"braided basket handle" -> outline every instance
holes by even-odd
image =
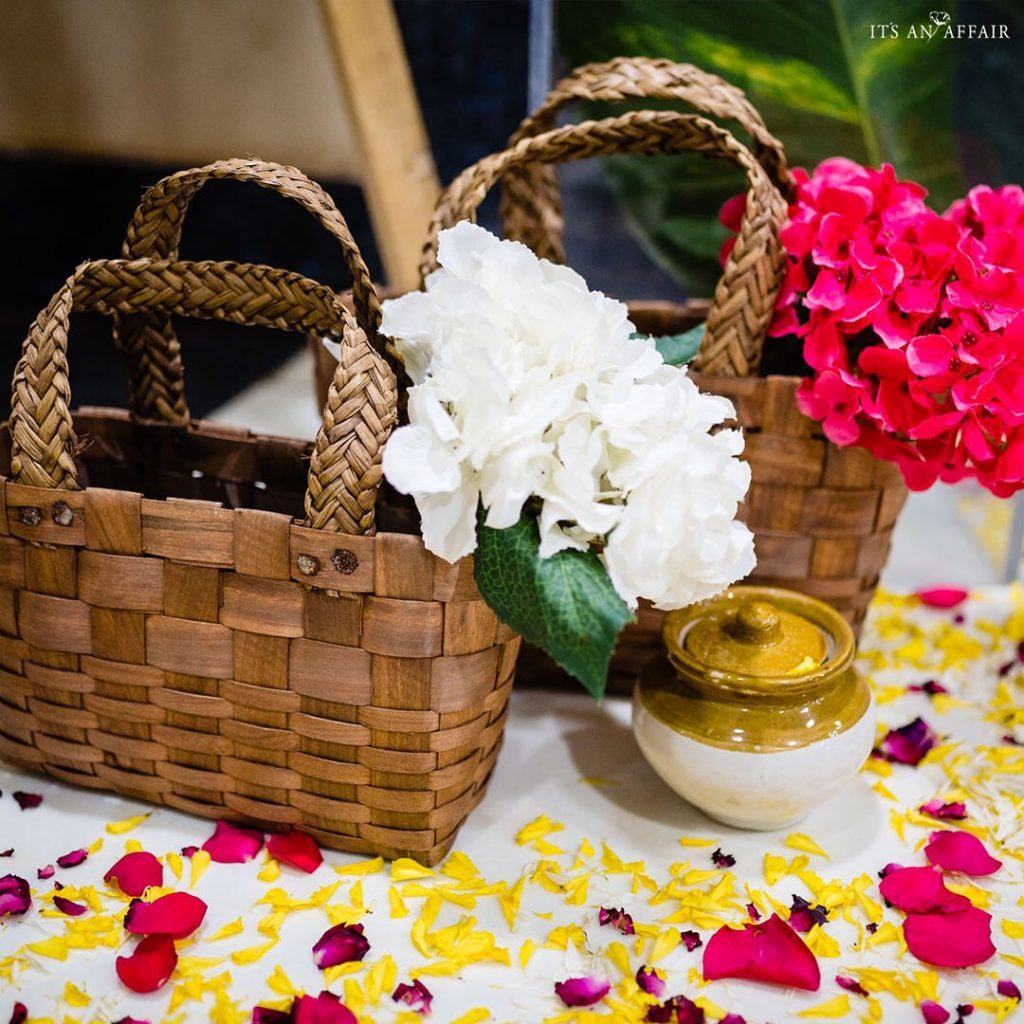
[[[620,102],[645,99],[685,102],[698,113],[737,123],[751,139],[751,148],[776,187],[789,199],[792,184],[782,143],[768,130],[759,113],[740,89],[721,78],[692,65],[664,59],[620,57],[607,62],[580,66],[555,85],[541,106],[523,120],[508,142],[511,147],[523,138],[554,129],[556,113],[574,101]],[[500,209],[506,237],[522,241],[540,256],[564,264],[564,223],[560,190],[554,168],[549,165],[534,165],[514,168],[503,178]]]
[[[14,376],[10,425],[12,478],[20,484],[73,491],[80,488],[75,460],[78,444],[72,419],[67,354],[69,319],[72,308],[122,316],[144,313],[165,317],[179,315],[307,333],[329,334],[341,340],[341,358],[331,386],[310,461],[305,499],[306,517],[313,527],[348,533],[372,533],[383,448],[398,415],[395,377],[333,290],[297,274],[260,265],[217,262],[137,260],[90,261],[79,266],[31,324]]]
[[[465,218],[474,219],[477,210],[492,186],[511,170],[535,164],[553,164],[618,153],[670,154],[688,151],[733,162],[745,172],[748,182],[746,209],[735,245],[719,280],[706,324],[702,348],[693,366],[705,372],[744,377],[757,372],[765,332],[772,318],[785,257],[777,232],[787,213],[786,203],[759,161],[726,130],[700,116],[667,111],[642,110],[598,121],[588,121],[523,138],[507,150],[487,157],[465,170],[449,185],[438,201],[421,265],[424,277],[435,268],[438,232]]]
[[[339,243],[351,277],[356,318],[369,339],[376,344],[381,315],[380,303],[367,267],[346,222],[328,193],[296,168],[257,160],[233,159],[179,172],[165,178],[146,191],[127,229],[123,252],[124,258],[178,259],[182,228],[191,200],[209,180],[226,179],[257,184],[295,201],[312,214]],[[131,408],[138,417],[185,424],[190,418],[185,398],[180,346],[168,316],[154,312],[126,317],[118,315],[114,318],[115,341],[128,357],[131,377],[130,382]]]

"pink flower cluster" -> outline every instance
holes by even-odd
[[[781,238],[790,259],[770,335],[802,337],[804,358],[813,373],[797,393],[801,411],[822,423],[827,437],[839,446],[859,445],[898,465],[911,489],[973,477],[998,496],[1009,496],[1024,484],[1024,189],[977,187],[942,216],[924,205],[925,190],[912,182],[899,181],[890,165],[870,170],[842,157],[823,161],[812,174],[796,170],[797,193]]]

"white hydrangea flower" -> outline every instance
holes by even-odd
[[[409,393],[409,424],[395,431],[385,450],[383,469],[393,486],[417,500],[426,547],[452,562],[476,548],[476,511],[481,503],[490,527],[505,528],[517,522],[527,501],[537,502],[542,556],[597,545],[616,590],[632,608],[642,596],[665,608],[680,607],[712,595],[754,567],[752,536],[734,517],[749,484],[749,468],[738,460],[743,438],[735,431],[710,432],[734,414],[728,400],[700,393],[684,369],[666,365],[650,340],[635,339],[625,305],[590,290],[575,271],[539,259],[522,244],[501,240],[467,221],[439,236],[439,269],[427,279],[425,291],[385,302],[382,331],[393,339],[414,384]]]

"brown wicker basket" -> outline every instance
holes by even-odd
[[[381,451],[396,417],[395,377],[375,348],[380,309],[357,250],[329,196],[292,168],[234,160],[170,177],[144,197],[128,241],[162,257],[88,262],[77,269],[31,326],[15,376],[12,411],[0,448],[0,757],[78,785],[107,789],[201,815],[304,828],[329,847],[437,862],[484,791],[500,745],[520,640],[498,622],[476,592],[469,559],[452,566],[427,553],[417,535],[375,531],[378,491]],[[314,445],[189,420],[171,314],[334,336],[342,350]],[[309,206],[339,239],[356,279],[360,326],[331,290],[296,274],[252,264],[178,261],[179,227],[192,193],[214,176],[253,180]],[[67,336],[71,307],[113,315],[132,366],[132,413],[91,409],[68,413]]]
[[[751,581],[787,586],[827,600],[841,611],[858,632],[888,555],[892,529],[907,494],[899,471],[860,449],[839,449],[824,438],[819,425],[799,414],[794,399],[799,377],[757,377],[766,330],[771,318],[785,258],[777,233],[785,218],[789,178],[782,149],[740,91],[693,67],[638,58],[580,68],[554,89],[547,103],[521,125],[506,151],[487,157],[460,174],[442,195],[424,252],[423,274],[435,267],[436,232],[474,214],[490,189],[501,179],[506,232],[551,259],[562,260],[562,217],[553,167],[556,163],[619,153],[667,154],[687,151],[733,161],[748,177],[747,206],[741,229],[711,303],[636,303],[629,306],[638,329],[656,334],[676,333],[705,319],[704,342],[694,368],[701,388],[732,398],[747,436],[746,455],[754,480],[741,516],[755,533],[758,562]],[[736,121],[752,136],[757,157],[725,130],[702,116],[665,111],[638,110],[616,117],[551,128],[556,110],[571,99],[623,100],[649,97],[684,101],[715,116]],[[610,690],[628,693],[640,669],[659,647],[661,614],[647,607],[624,633],[611,663]],[[551,685],[568,681],[543,653],[528,647],[520,661],[519,678],[524,684]]]

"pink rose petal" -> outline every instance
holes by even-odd
[[[627,936],[636,934],[632,917],[622,909],[608,908],[601,907],[599,911],[598,919],[601,926],[609,925]]]
[[[37,878],[40,880],[48,880],[52,878],[55,872],[55,869],[53,865],[47,865],[44,867],[37,869]]]
[[[124,927],[129,933],[141,935],[165,935],[177,940],[187,938],[201,926],[207,911],[207,903],[188,892],[173,892],[160,897],[152,902],[134,900],[129,907],[124,919]]]
[[[703,941],[699,933],[694,930],[681,931],[681,936],[682,942],[687,951],[691,952],[699,948],[703,945]]]
[[[935,680],[928,680],[921,684],[913,684],[907,687],[908,692],[923,692],[930,696],[941,694],[948,694],[950,691],[943,685]]]
[[[53,903],[56,908],[66,915],[76,917],[86,913],[89,908],[85,905],[72,901],[63,897],[58,896],[53,898]]]
[[[406,1005],[419,1014],[425,1016],[430,1013],[433,995],[419,979],[415,979],[411,985],[403,983],[398,985],[392,995],[392,1001]]]
[[[191,859],[199,849],[199,847],[194,845],[188,845],[181,848],[181,856]]]
[[[63,869],[68,869],[81,865],[88,857],[88,852],[84,849],[77,849],[57,858],[56,864]]]
[[[979,964],[990,958],[995,952],[990,933],[991,915],[974,906],[953,912],[941,912],[907,915],[903,925],[904,938],[911,953],[923,962],[937,966],[958,968]]]
[[[37,808],[43,802],[43,798],[41,794],[29,793],[20,791],[16,791],[11,794],[22,811]]]
[[[724,1016],[718,1024],[746,1024],[746,1020],[741,1015],[733,1013],[729,1013]]]
[[[835,980],[839,987],[845,990],[861,996],[867,997],[869,994],[859,981],[854,978],[840,975],[836,975]]]
[[[828,920],[828,909],[821,905],[811,906],[808,901],[793,893],[791,911],[788,921],[790,927],[801,933],[809,932],[815,925],[824,925]]]
[[[225,864],[236,863],[246,863],[256,857],[263,845],[263,834],[256,830],[237,827],[225,821],[218,821],[213,835],[203,843],[202,849],[209,853],[213,862]]]
[[[672,997],[659,1005],[649,1007],[643,1021],[653,1024],[704,1024],[706,1019],[704,1010],[684,995],[680,994]]]
[[[969,596],[969,591],[961,588],[947,587],[937,587],[917,591],[916,595],[922,603],[930,607],[942,609],[951,609],[963,603]]]
[[[324,861],[316,841],[309,835],[296,829],[286,833],[272,834],[267,838],[267,848],[271,856],[280,862],[296,868],[306,873],[313,873]]]
[[[126,896],[141,897],[149,887],[160,887],[163,882],[163,867],[154,855],[145,851],[127,853],[111,867],[104,876],[104,881],[109,883],[113,881]]]
[[[115,1024],[150,1024],[150,1021],[141,1019],[137,1019],[129,1016],[125,1016],[112,1023]]]
[[[362,960],[371,947],[364,934],[364,927],[360,924],[339,924],[327,930],[313,947],[313,956],[316,966],[322,970],[339,964]]]
[[[889,904],[907,913],[951,912],[966,909],[971,906],[969,899],[961,894],[950,891],[945,885],[941,874],[932,867],[897,868],[885,876],[879,886],[880,893]]]
[[[967,832],[951,831],[937,831],[932,833],[924,852],[927,859],[932,863],[948,871],[956,871],[975,876],[983,876],[993,874],[1002,866],[1002,862],[991,856],[977,837]]]
[[[0,877],[0,917],[21,915],[27,912],[32,904],[30,886],[25,878],[11,874]]]
[[[647,994],[660,998],[664,995],[666,987],[666,981],[659,976],[653,967],[642,966],[636,972],[635,979],[640,989]]]
[[[151,935],[142,939],[129,956],[120,956],[116,958],[115,967],[118,977],[127,988],[136,993],[148,993],[157,991],[167,983],[174,971],[177,964],[177,955],[174,945],[174,941],[169,935]]]
[[[342,1003],[337,995],[325,991],[315,998],[306,994],[295,998],[292,1009],[293,1024],[358,1024],[356,1016]]]
[[[950,1013],[936,1002],[929,1000],[923,1000],[919,1007],[926,1024],[944,1024],[949,1019]]]
[[[1017,984],[1008,979],[1002,979],[997,982],[997,991],[1000,996],[1013,999],[1019,1002],[1022,998],[1022,994]]]
[[[964,820],[968,816],[965,804],[961,802],[944,802],[939,799],[933,799],[920,806],[919,810],[923,813],[941,820]]]
[[[887,760],[916,767],[937,742],[939,737],[922,718],[917,717],[905,726],[890,730],[881,743],[881,755]]]
[[[776,913],[763,922],[746,924],[736,930],[724,925],[711,938],[706,946],[703,961],[703,973],[706,980],[716,980],[726,978],[740,978],[815,991],[820,987],[820,971],[814,955],[799,936]]]
[[[555,983],[554,988],[555,992],[567,1007],[589,1007],[601,1001],[608,993],[610,989],[609,982],[590,976],[582,976]]]

